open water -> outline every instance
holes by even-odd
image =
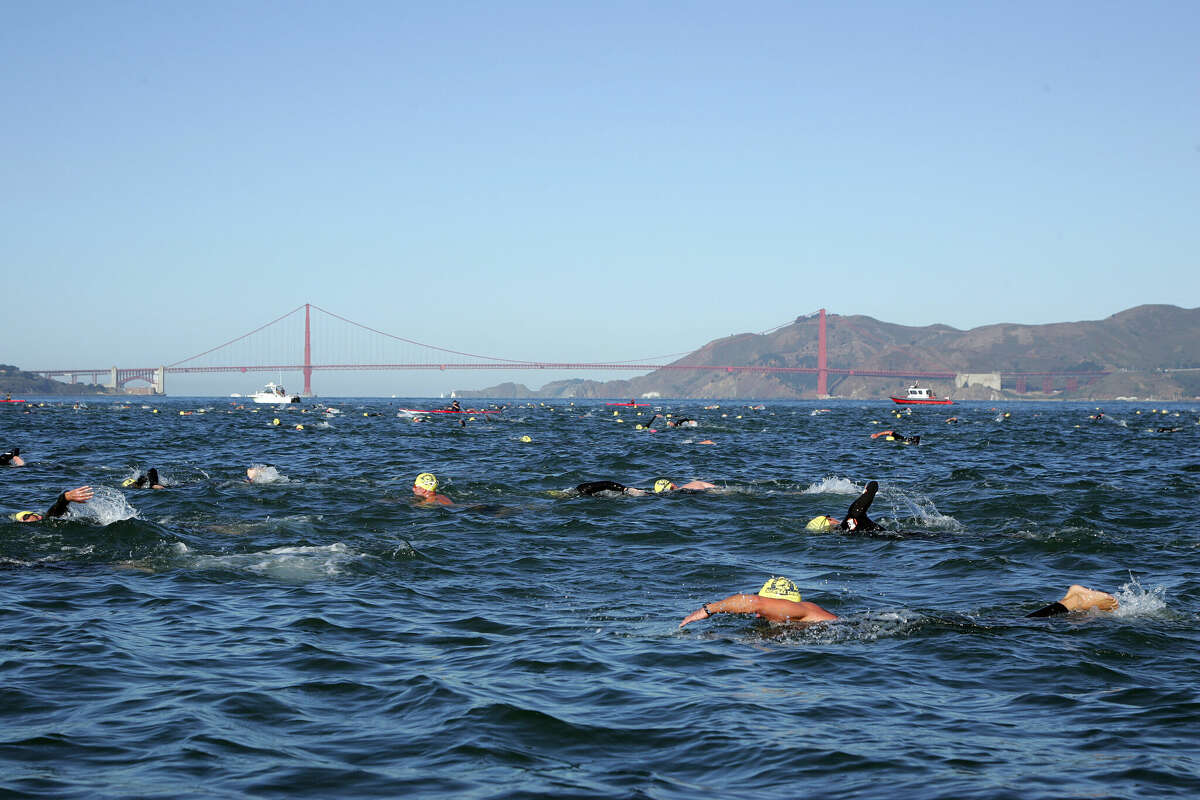
[[[765,796],[963,798],[1144,798],[1200,795],[1200,552],[1195,513],[1200,486],[1198,407],[1110,404],[1099,422],[1093,405],[1027,404],[919,408],[899,418],[883,404],[739,403],[659,402],[663,411],[700,420],[697,430],[636,431],[637,412],[593,403],[514,406],[460,426],[453,417],[415,424],[395,411],[424,401],[336,400],[337,416],[191,398],[125,405],[107,400],[0,407],[0,450],[19,445],[30,464],[0,469],[0,509],[46,509],[61,490],[90,483],[98,493],[64,520],[0,526],[0,795],[47,797],[761,798]],[[842,617],[832,624],[777,626],[729,614],[677,628],[699,604],[758,587],[771,575],[791,576],[808,598]],[[882,485],[870,515],[892,530],[871,536],[806,532],[809,517],[843,512],[870,478]],[[722,488],[709,493],[585,498],[558,493],[588,479],[648,486],[658,477],[711,480]],[[1077,582],[1117,593],[1120,610],[1045,620],[1023,618]],[[409,487],[418,472],[436,472],[454,507],[413,506]],[[162,491],[121,489],[122,480],[153,465],[170,486]],[[887,427],[923,437],[916,447],[869,437]],[[243,474],[251,464],[273,464],[270,483],[247,483]]]

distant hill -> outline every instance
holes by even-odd
[[[106,389],[100,385],[79,383],[71,384],[41,377],[21,370],[16,366],[0,363],[0,395],[78,395],[107,393]]]
[[[901,326],[865,316],[827,315],[827,357],[828,367],[899,371],[971,373],[1069,371],[1111,373],[1101,377],[1078,380],[1072,389],[1061,379],[1047,394],[1040,378],[1029,378],[1023,392],[1007,378],[1002,386],[933,384],[939,393],[962,399],[994,400],[1012,398],[1110,399],[1119,397],[1170,400],[1200,397],[1200,310],[1167,305],[1143,305],[1100,320],[1040,325],[994,324],[963,331],[941,324],[922,327]],[[478,391],[457,391],[458,396],[625,398],[648,394],[676,398],[815,398],[817,375],[732,373],[715,370],[660,369],[638,378],[603,382],[574,380],[550,383],[536,391],[515,383]],[[741,334],[714,340],[672,365],[817,367],[818,317],[809,315],[767,334]],[[904,379],[829,376],[829,394],[842,397],[875,399],[903,389]]]

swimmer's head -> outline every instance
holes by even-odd
[[[426,472],[418,475],[415,480],[413,486],[414,490],[420,490],[428,492],[435,492],[438,487],[438,480],[433,474]]]
[[[661,493],[674,490],[677,485],[668,479],[658,479],[653,486],[653,491],[656,493]]]
[[[785,577],[771,577],[763,586],[758,593],[762,597],[777,599],[783,599],[795,602],[800,602],[802,598],[798,588],[791,580]]]
[[[826,531],[830,530],[837,524],[836,520],[826,515],[820,515],[810,520],[806,526],[806,530],[813,531]]]
[[[132,477],[126,479],[122,481],[122,486],[126,488],[132,487],[137,485],[139,478],[137,477]]]
[[[20,511],[9,516],[16,522],[37,522],[42,521],[43,517],[40,513],[33,511]]]

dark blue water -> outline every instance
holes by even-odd
[[[740,404],[661,403],[663,410],[700,419],[698,430],[635,431],[638,415],[593,404],[514,407],[459,427],[452,418],[417,424],[396,414],[398,400],[330,401],[341,415],[233,408],[228,400],[167,399],[125,407],[113,402],[0,408],[0,449],[20,445],[30,464],[0,471],[0,509],[46,509],[61,490],[89,483],[98,495],[64,520],[32,525],[0,521],[0,794],[46,797],[716,797],[1145,798],[1199,794],[1200,553],[1195,514],[1200,486],[1200,413],[1195,406],[1112,405],[1093,423],[1094,406],[1042,404],[917,409],[900,419],[881,404],[777,404],[753,411]],[[758,587],[771,575],[786,575],[840,621],[784,627],[728,615],[676,628],[699,604]],[[723,488],[702,495],[564,498],[555,492],[595,478],[648,487],[656,477],[710,480]],[[805,531],[811,516],[842,513],[870,478],[882,485],[871,514],[891,530],[870,537]],[[1071,582],[1115,592],[1120,610],[1037,621],[1023,615],[1061,596]],[[418,472],[435,472],[454,507],[414,507],[409,486]],[[166,491],[122,490],[121,480],[154,465],[169,485]],[[923,437],[918,447],[870,439],[885,426]],[[273,464],[272,483],[246,483],[251,464]]]

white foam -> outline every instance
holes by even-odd
[[[340,542],[325,546],[282,547],[257,552],[223,555],[203,555],[190,557],[187,565],[199,569],[222,569],[247,572],[286,582],[304,582],[332,577],[342,574],[346,565],[363,558],[361,554],[350,550]]]
[[[1122,585],[1115,595],[1119,605],[1114,615],[1120,617],[1131,617],[1157,613],[1167,608],[1164,598],[1165,588],[1160,585],[1148,590],[1144,588],[1135,577],[1131,576],[1130,581]]]
[[[862,493],[865,487],[856,484],[848,479],[832,476],[824,477],[820,482],[811,485],[802,492],[802,494],[845,494],[858,495]]]

